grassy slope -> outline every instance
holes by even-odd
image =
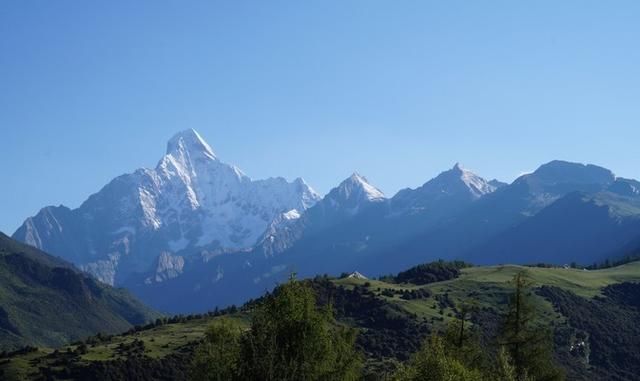
[[[16,242],[0,233],[0,349],[12,349],[26,345],[57,346],[70,341],[100,332],[122,332],[136,325],[161,316],[145,306],[126,291],[105,286],[80,273],[67,263],[28,246]]]
[[[457,279],[420,286],[408,284],[391,284],[375,280],[339,279],[332,281],[349,289],[357,286],[366,287],[387,302],[400,306],[408,312],[416,314],[416,318],[433,322],[435,327],[441,327],[453,318],[453,309],[449,307],[442,308],[434,297],[447,294],[454,303],[467,302],[473,303],[481,307],[499,308],[504,305],[507,296],[511,290],[509,283],[517,272],[526,271],[534,285],[548,285],[560,287],[584,297],[592,297],[598,295],[603,287],[619,282],[640,281],[640,261],[614,268],[591,271],[573,269],[545,268],[535,268],[516,266],[503,266],[481,267],[464,269],[461,276]],[[203,318],[180,323],[170,324],[139,332],[132,335],[116,336],[107,344],[100,344],[89,348],[89,352],[82,356],[82,361],[100,361],[118,358],[117,348],[120,343],[130,344],[135,338],[145,341],[145,356],[160,358],[176,351],[184,346],[197,341],[201,338],[207,326],[214,318]],[[10,362],[0,366],[8,380],[22,379],[39,366],[47,365],[46,354],[51,353],[52,349],[42,349],[37,352],[13,357]],[[383,289],[410,290],[419,288],[429,289],[434,295],[426,299],[412,300],[404,300],[397,294],[391,297],[382,295]],[[535,303],[544,321],[563,321],[564,317],[556,313],[549,302],[539,296],[535,296]],[[246,325],[248,320],[246,315],[239,314],[234,317]]]
[[[573,292],[584,297],[592,297],[598,295],[603,287],[611,284],[629,281],[640,281],[640,262],[634,262],[613,268],[591,271],[576,269],[550,268],[537,268],[517,266],[497,266],[472,268],[463,270],[463,274],[458,281],[479,284],[503,284],[511,280],[518,271],[526,271],[535,286],[547,285],[559,287]]]
[[[200,340],[209,324],[216,318],[210,317],[205,317],[180,323],[167,324],[150,329],[123,335],[115,336],[106,343],[101,343],[93,345],[89,345],[87,353],[82,355],[80,361],[86,363],[93,361],[105,361],[123,358],[123,354],[117,349],[122,345],[130,345],[136,340],[144,341],[144,355],[153,358],[161,358],[178,351],[182,348]],[[0,369],[4,370],[3,377],[8,381],[30,379],[35,375],[35,370],[39,367],[56,366],[47,356],[55,351],[50,348],[39,348],[37,352],[30,353],[12,357],[10,361],[3,364],[0,360]],[[248,326],[247,317],[240,314],[232,318],[240,324]],[[59,349],[60,352],[77,349],[77,345],[69,345]]]
[[[335,280],[337,284],[349,287],[356,285],[363,286],[368,283],[370,289],[389,302],[397,304],[421,317],[429,318],[442,316],[439,312],[439,308],[433,309],[433,298],[418,300],[403,300],[397,295],[391,297],[383,296],[377,289],[409,290],[423,288],[430,290],[435,295],[448,294],[453,301],[460,302],[466,302],[476,304],[481,307],[495,307],[503,303],[511,288],[510,282],[518,271],[525,271],[534,286],[550,285],[562,288],[584,297],[592,297],[600,294],[600,290],[607,285],[628,281],[640,281],[640,262],[635,262],[613,268],[600,270],[588,271],[576,269],[527,267],[514,265],[498,266],[475,267],[462,270],[462,275],[457,279],[420,286],[405,284],[390,284],[374,280],[370,281],[350,278]],[[548,313],[552,312],[550,304],[543,300],[537,300],[538,305]],[[445,308],[444,320],[451,310]]]

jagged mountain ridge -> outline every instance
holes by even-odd
[[[452,169],[441,173],[436,177],[415,190],[409,189],[401,190],[393,199],[398,208],[403,206],[413,209],[428,209],[435,204],[453,196],[457,198],[462,198],[472,200],[478,199],[487,194],[494,192],[498,187],[498,183],[493,184],[478,176],[457,163]]]
[[[390,261],[398,255],[391,252],[394,247],[416,235],[441,223],[465,208],[497,190],[497,188],[481,177],[464,168],[459,163],[451,169],[443,172],[416,189],[404,189],[391,198],[379,198],[355,214],[349,213],[327,223],[323,205],[328,202],[326,197],[303,215],[300,224],[305,224],[304,232],[297,235],[298,241],[290,244],[278,259],[283,263],[296,263],[296,270],[305,276],[323,272],[333,273],[346,272],[361,266],[368,269],[374,268],[374,274],[380,274],[387,271],[372,264],[364,265],[380,252],[386,252]],[[341,188],[349,178],[328,195]],[[374,187],[366,182],[368,188]]]
[[[320,198],[300,177],[291,183],[282,178],[273,178],[253,181],[234,166],[221,162],[207,143],[192,129],[177,134],[168,142],[166,154],[154,169],[142,169],[116,178],[82,204],[78,209],[71,210],[63,206],[44,208],[35,216],[28,219],[14,234],[14,238],[36,247],[64,257],[107,284],[118,284],[134,274],[149,271],[161,256],[163,264],[180,263],[180,260],[167,260],[168,257],[205,250],[210,255],[251,248],[263,234],[269,224],[283,212],[302,212],[314,204]]]
[[[583,235],[585,242],[595,238],[589,232],[603,226],[583,224],[578,216],[600,216],[589,202],[567,202],[572,208],[565,208],[561,219],[548,219],[538,232],[531,230],[519,240],[507,240],[508,232],[519,231],[521,226],[549,208],[556,208],[555,204],[573,196],[575,192],[594,196],[611,188],[626,185],[616,185],[619,181],[611,171],[601,167],[556,160],[541,166],[533,173],[522,175],[511,184],[503,187],[461,210],[433,228],[425,230],[391,249],[377,254],[375,259],[359,267],[366,271],[372,271],[382,267],[389,267],[393,269],[415,263],[427,253],[433,257],[463,259],[482,264],[511,263],[532,263],[543,258],[554,263],[566,263],[570,262],[589,263],[596,259],[619,254],[619,246],[610,241],[605,245],[584,243],[594,249],[587,255],[574,251],[561,251],[560,247],[567,249],[573,247],[569,241]],[[535,253],[525,249],[532,241],[545,242],[546,234],[554,232],[556,246],[535,246],[545,252]],[[496,241],[509,242],[509,247],[488,243]],[[626,216],[617,216],[613,219],[629,219],[634,217],[632,213]],[[630,197],[622,201],[625,206],[635,202]],[[609,225],[608,219],[601,218],[600,223]],[[391,252],[400,253],[392,256]]]
[[[160,283],[148,284],[134,284],[130,286],[140,297],[163,310],[173,308],[177,312],[189,311],[190,306],[198,310],[204,309],[207,302],[213,300],[222,305],[240,302],[244,299],[256,296],[283,280],[292,272],[304,276],[326,273],[352,272],[359,261],[365,261],[370,257],[437,223],[446,215],[446,204],[455,211],[482,198],[475,193],[476,189],[468,186],[464,179],[471,177],[472,173],[457,166],[437,178],[426,183],[426,188],[437,188],[445,192],[422,193],[418,190],[404,192],[416,192],[412,199],[427,205],[438,205],[428,198],[436,198],[443,201],[442,207],[425,210],[408,209],[403,205],[394,208],[394,198],[388,199],[363,176],[356,173],[343,181],[312,207],[300,214],[285,213],[271,224],[258,244],[250,252],[217,256],[205,262],[194,262],[191,269],[184,272],[189,276],[183,276]],[[486,180],[474,175],[477,184],[487,184]],[[192,302],[185,299],[183,294],[192,294]],[[485,186],[486,192],[493,192],[495,187]],[[443,202],[452,199],[458,202]],[[431,213],[438,210],[438,214]]]
[[[351,270],[351,264],[435,224],[448,215],[494,191],[497,187],[457,165],[415,190],[406,190],[389,199],[362,175],[354,173],[312,206],[317,199],[315,193],[303,192],[302,207],[283,207],[263,228],[255,245],[221,247],[216,244],[198,248],[193,242],[202,238],[199,231],[185,234],[179,223],[198,217],[199,208],[215,200],[202,191],[203,176],[192,176],[203,171],[200,167],[212,163],[221,167],[219,177],[226,174],[242,183],[246,177],[236,168],[218,163],[213,150],[194,132],[177,134],[168,144],[167,153],[155,170],[140,170],[116,179],[85,203],[93,206],[92,210],[122,210],[122,216],[110,216],[114,222],[110,230],[124,236],[117,242],[108,242],[109,248],[115,248],[116,254],[109,253],[107,259],[87,264],[81,255],[92,252],[85,246],[78,245],[74,261],[94,274],[106,274],[133,291],[145,301],[162,310],[179,312],[206,309],[216,304],[236,303],[270,288],[290,271],[308,274]],[[77,212],[61,207],[44,209],[35,219],[50,216],[68,232],[80,224],[80,236],[88,233],[83,221],[77,222]],[[139,189],[140,180],[135,176],[141,176],[149,185],[139,192],[141,196],[128,203],[112,195],[121,189]],[[158,200],[158,184],[166,184],[177,190],[166,203],[181,207],[166,208]],[[122,270],[119,274],[104,264],[114,259]],[[50,239],[48,244],[55,246],[60,241],[68,246],[75,245],[76,241]],[[164,234],[164,240],[157,240],[158,232],[165,232],[172,223],[179,227]],[[146,240],[138,240],[140,230],[146,233]],[[28,231],[34,226],[28,222],[22,227]],[[182,215],[165,212],[180,209]],[[54,239],[60,230],[52,228]],[[136,253],[146,253],[136,261]],[[123,206],[135,205],[134,211]],[[396,202],[401,195],[406,202]],[[430,208],[414,208],[416,204]],[[90,242],[97,241],[89,234]]]
[[[367,178],[355,173],[334,188],[311,208],[302,214],[293,212],[284,213],[277,217],[267,229],[255,249],[261,251],[266,256],[273,256],[290,248],[305,235],[313,234],[313,232],[338,224],[344,220],[348,220],[375,205],[383,205],[387,200],[381,191],[369,183]]]
[[[20,234],[38,245],[44,234],[49,247],[74,253],[73,260],[91,273],[107,275],[107,279],[127,287],[153,306],[165,311],[186,312],[239,302],[258,295],[295,272],[302,276],[359,270],[369,275],[379,275],[438,258],[463,259],[489,264],[503,262],[529,263],[541,258],[556,262],[580,261],[580,253],[569,252],[576,237],[603,229],[624,242],[620,244],[607,240],[581,246],[585,262],[618,254],[640,240],[635,234],[635,216],[640,214],[635,205],[640,182],[618,178],[605,168],[562,161],[552,161],[508,184],[494,180],[488,181],[457,164],[416,189],[404,189],[389,199],[362,175],[354,173],[320,199],[301,179],[290,183],[282,179],[252,181],[238,169],[220,162],[206,142],[195,131],[186,131],[169,140],[166,154],[154,170],[143,169],[116,179],[86,202],[92,214],[109,226],[96,233],[80,213],[63,207],[47,208],[21,228]],[[101,247],[102,257],[91,262],[96,251],[88,244]],[[59,238],[64,235],[87,237],[86,241]],[[552,235],[548,245],[532,245],[530,240],[543,242]],[[594,218],[582,225],[577,218]],[[536,250],[518,250],[524,244]]]
[[[439,221],[445,216],[450,215],[499,188],[457,164],[453,168],[440,174],[417,189],[406,189],[399,191],[393,198],[388,198],[363,176],[355,173],[342,182],[313,207],[308,210],[296,222],[284,224],[283,229],[272,229],[263,244],[269,253],[280,251],[290,248],[303,236],[327,235],[326,229],[341,230],[332,234],[348,241],[361,239],[354,237],[354,228],[363,241],[378,240],[394,241],[415,231],[419,231]],[[330,245],[339,244],[329,238]],[[271,246],[272,242],[279,247],[275,250]],[[362,242],[361,246],[366,246],[366,242]],[[403,226],[403,232],[398,228]]]

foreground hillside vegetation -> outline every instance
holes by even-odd
[[[42,252],[30,246],[18,242],[0,233],[0,350],[10,350],[28,345],[58,346],[99,332],[110,333],[119,333],[159,317],[160,315],[144,305],[125,290],[109,287],[80,272],[67,262]]]
[[[206,314],[165,318],[116,336],[102,334],[58,349],[27,347],[12,353],[4,353],[0,362],[1,378],[9,380],[34,379],[251,380],[634,380],[640,372],[640,330],[636,323],[640,318],[640,263],[636,262],[612,268],[588,271],[583,269],[511,266],[470,267],[463,263],[435,262],[376,280],[345,276],[340,278],[319,277],[309,280],[288,282],[264,297],[244,305]]]

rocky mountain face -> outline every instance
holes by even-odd
[[[400,218],[413,217],[409,229],[421,230],[428,226],[440,223],[443,218],[448,218],[478,200],[502,187],[503,184],[494,180],[490,182],[457,164],[451,169],[443,172],[417,189],[404,189],[397,193],[390,201],[393,215]]]
[[[456,164],[452,169],[444,172],[417,189],[409,189],[401,190],[392,200],[394,208],[414,213],[425,212],[429,213],[435,208],[441,207],[443,203],[451,206],[454,204],[462,204],[479,199],[486,195],[491,193],[498,189],[499,184],[495,182],[489,182],[470,171],[461,167],[460,164]]]
[[[184,269],[184,256],[196,253],[206,256],[214,256],[224,252],[251,249],[269,226],[284,213],[291,215],[303,212],[317,202],[319,196],[300,178],[288,183],[284,178],[252,180],[238,169],[219,160],[210,147],[193,129],[176,134],[168,143],[166,154],[154,169],[142,169],[116,178],[76,209],[72,210],[63,206],[43,208],[37,215],[26,220],[12,237],[38,248],[66,258],[108,285],[120,284],[130,277],[156,269],[156,273],[148,281],[158,281],[177,276]]]
[[[334,188],[323,198],[302,214],[294,213],[284,213],[271,224],[255,249],[263,252],[265,256],[272,256],[286,251],[305,237],[313,236],[333,227],[342,225],[346,222],[351,223],[362,215],[369,215],[372,210],[386,209],[388,200],[382,192],[374,186],[362,175],[355,173]]]
[[[384,250],[362,267],[363,271],[376,271],[381,268],[396,268],[419,262],[423,257],[464,259],[479,264],[548,262],[561,264],[574,261],[588,264],[619,253],[625,243],[631,239],[630,235],[640,236],[640,231],[633,229],[634,220],[640,213],[633,205],[637,202],[635,197],[612,197],[611,189],[631,194],[634,187],[627,180],[617,179],[611,171],[597,166],[558,161],[553,161],[542,166],[532,173],[521,176],[508,186],[504,186],[466,206],[389,250]],[[593,234],[594,231],[607,232],[616,231],[615,236],[623,240],[600,240],[601,234]],[[601,200],[596,203],[590,200]]]
[[[290,183],[282,179],[252,181],[236,168],[220,162],[211,149],[193,130],[177,134],[168,144],[167,153],[154,170],[144,169],[117,178],[74,211],[62,206],[44,208],[38,215],[27,220],[13,236],[30,244],[63,255],[104,282],[126,286],[154,307],[167,311],[181,312],[206,309],[218,304],[236,303],[270,288],[291,271],[303,276],[326,272],[352,272],[355,265],[418,234],[498,189],[499,183],[492,184],[458,165],[414,190],[406,189],[389,199],[362,175],[354,173],[321,199],[301,179]]]
[[[584,265],[602,262],[608,258],[632,254],[628,247],[628,243],[640,238],[640,197],[621,196],[606,191],[594,193],[572,192],[554,202],[539,212],[518,224],[508,228],[464,254],[468,260],[478,263],[506,263],[516,261],[528,264],[544,263],[565,264],[575,262]]]
[[[342,183],[302,216],[298,223],[296,241],[280,246],[287,248],[275,259],[282,264],[295,262],[297,271],[304,276],[327,272],[333,274],[365,268],[370,274],[378,275],[388,272],[387,264],[402,255],[394,250],[399,246],[428,230],[441,225],[461,211],[496,191],[499,187],[457,164],[453,168],[442,173],[418,188],[401,190],[393,198],[386,198],[362,176],[354,175]],[[355,197],[357,208],[353,207],[351,194],[368,196]],[[386,253],[383,262],[378,257],[381,253]]]
[[[311,274],[334,271],[348,264],[348,258],[334,258],[332,254],[343,251],[335,249],[343,247],[348,251],[363,245],[361,237],[367,234],[368,225],[361,223],[367,219],[377,224],[388,210],[388,199],[362,175],[354,174],[342,182],[314,205],[303,212],[292,211],[279,214],[266,228],[261,238],[252,249],[209,257],[192,257],[187,260],[183,275],[166,281],[144,284],[138,282],[127,285],[139,296],[161,310],[186,311],[210,308],[214,304],[222,305],[241,302],[271,288],[294,272],[302,277]],[[191,295],[189,299],[184,298],[184,294]]]

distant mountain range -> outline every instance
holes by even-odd
[[[70,263],[42,252],[30,246],[15,241],[0,232],[0,350],[9,350],[28,345],[57,346],[98,333],[120,333],[136,325],[140,325],[161,316],[144,305],[123,289],[115,289],[96,281],[73,267]]]
[[[434,259],[461,259],[481,264],[546,262],[560,264],[572,262],[587,264],[619,256],[640,247],[640,182],[618,178],[609,170],[592,165],[553,161],[509,184],[494,180],[488,181],[457,164],[417,189],[404,189],[389,199],[360,174],[353,174],[321,199],[301,178],[289,183],[281,178],[253,181],[233,166],[222,163],[196,131],[188,130],[178,134],[168,142],[167,152],[155,169],[142,169],[115,179],[74,211],[62,206],[45,208],[25,222],[12,237],[44,250],[64,257],[106,283],[125,286],[156,308],[177,312],[201,310],[246,300],[272,287],[292,271],[306,277],[315,274],[359,271],[369,276],[393,272]]]

